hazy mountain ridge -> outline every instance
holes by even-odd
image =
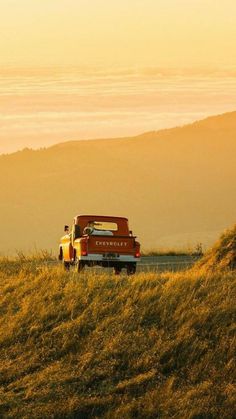
[[[145,247],[183,245],[194,243],[198,241],[207,242],[214,240],[219,231],[235,223],[236,189],[235,185],[236,173],[236,111],[235,112],[213,117],[182,127],[143,134],[137,137],[69,142],[36,151],[26,149],[13,154],[0,156],[0,186],[3,197],[0,204],[1,238],[0,252],[5,249],[28,248],[34,246],[55,248],[64,224],[71,222],[73,216],[78,213],[94,213],[126,215],[130,218],[130,226],[138,236]]]

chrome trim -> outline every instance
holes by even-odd
[[[98,261],[100,262],[105,261],[105,262],[109,261],[118,262],[140,262],[140,258],[136,258],[135,256],[129,255],[119,255],[119,257],[113,258],[107,258],[103,257],[103,254],[89,254],[86,256],[78,255],[78,257],[76,257],[80,260],[89,261]]]

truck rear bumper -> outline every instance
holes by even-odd
[[[140,261],[140,258],[136,258],[135,256],[129,255],[119,255],[116,257],[109,257],[105,255],[101,254],[89,254],[86,256],[78,256],[78,260],[99,262],[113,262],[132,263],[136,263]]]

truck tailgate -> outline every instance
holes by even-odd
[[[88,253],[108,253],[127,254],[131,254],[135,252],[135,241],[134,237],[109,236],[104,236],[92,235],[89,237],[88,244]]]

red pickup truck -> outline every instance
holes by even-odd
[[[86,215],[80,215],[75,217],[71,231],[69,231],[69,227],[65,225],[65,235],[60,239],[59,258],[63,262],[66,269],[70,269],[70,266],[75,265],[79,272],[86,266],[93,266],[98,265],[104,267],[113,267],[116,274],[119,274],[124,267],[127,271],[127,275],[133,275],[136,271],[136,265],[140,258],[140,245],[136,238],[129,229],[127,218],[110,216]]]

